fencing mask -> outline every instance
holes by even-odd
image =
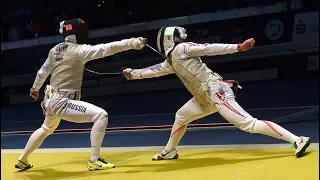
[[[82,19],[81,18],[78,18],[74,19],[63,21],[60,23],[60,27],[59,31],[61,35],[62,34],[66,40],[67,41],[69,40],[75,43],[80,44],[87,44],[88,42],[88,37],[89,35],[88,30],[88,26],[86,22]]]
[[[163,54],[167,57],[170,52],[172,51],[176,44],[177,43],[183,42],[187,37],[186,31],[184,28],[176,26],[172,26],[174,27],[164,27],[159,30],[157,38],[157,43],[158,51],[162,54]]]

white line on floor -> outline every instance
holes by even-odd
[[[286,157],[279,159],[274,162],[279,162],[285,159],[289,158],[290,157]]]
[[[276,159],[273,163],[272,161],[271,164],[279,162],[288,158],[290,157],[283,157],[285,158],[281,158],[277,160]],[[267,166],[270,164],[263,164],[265,165],[261,165],[259,166],[254,168],[253,170],[256,170]],[[232,176],[233,177],[235,177],[241,174],[240,172],[240,174]]]
[[[114,163],[117,164],[115,165],[119,164],[129,161],[137,159],[143,156],[145,156],[156,152],[149,152],[135,157],[134,157],[124,160]]]
[[[149,152],[147,153],[142,154],[138,156],[137,156],[127,159],[114,163],[115,165],[119,164],[133,160],[137,159],[144,156],[154,153],[156,152]],[[69,176],[71,177],[67,177],[63,179],[60,180],[68,180],[73,178],[77,178],[79,176]]]
[[[233,176],[232,175],[232,179],[234,177],[240,176],[246,173],[247,172],[243,172],[238,174],[237,174]]]
[[[259,166],[255,168],[254,169],[254,170],[267,166],[269,164],[265,164],[260,166]]]

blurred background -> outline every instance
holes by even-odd
[[[244,88],[237,91],[237,100],[241,106],[257,118],[270,120],[281,124],[298,122],[303,123],[314,122],[318,123],[319,118],[319,4],[314,0],[225,0],[219,3],[210,0],[150,1],[101,0],[82,1],[42,0],[20,1],[16,0],[3,0],[1,8],[1,95],[2,99],[1,116],[1,134],[13,132],[31,132],[40,127],[44,119],[39,102],[34,102],[28,95],[36,74],[53,46],[63,40],[58,31],[60,21],[73,18],[80,17],[89,22],[91,44],[105,43],[126,38],[142,36],[148,38],[151,46],[156,47],[156,36],[159,29],[164,26],[174,25],[185,27],[188,35],[188,40],[200,43],[240,43],[249,38],[255,38],[257,47],[247,52],[223,56],[203,57],[203,61],[214,71],[219,73],[226,79],[237,79]],[[152,128],[170,127],[174,120],[174,113],[192,97],[175,75],[169,75],[161,78],[132,81],[125,81],[121,76],[99,75],[85,72],[82,95],[82,100],[95,104],[105,109],[110,115],[108,128]],[[87,68],[101,72],[118,72],[123,67],[141,68],[163,61],[160,56],[148,48],[138,51],[128,51],[87,63]],[[215,114],[191,123],[200,126],[212,126],[229,125],[220,115]],[[74,124],[62,121],[58,129],[62,131],[83,130],[90,128],[93,124]]]

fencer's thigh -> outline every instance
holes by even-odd
[[[212,91],[213,90],[211,95],[212,99],[213,102],[220,115],[229,122],[238,127],[240,127],[245,124],[249,124],[247,122],[252,120],[251,115],[244,110],[236,101],[234,97],[234,94],[232,90],[229,86],[224,83],[218,83],[211,86]]]
[[[214,108],[205,108],[200,105],[194,98],[192,98],[179,109],[176,114],[176,119],[183,123],[184,124],[188,124],[193,121],[204,117],[214,113],[216,112],[216,109]]]
[[[103,109],[90,103],[88,103],[83,101],[73,100],[65,98],[60,101],[62,103],[58,103],[57,106],[53,108],[53,114],[58,116],[62,119],[67,121],[79,123],[91,122],[95,122],[98,119],[103,117],[107,115],[106,111]]]
[[[252,116],[248,113],[234,100],[226,100],[224,104],[220,105],[219,110],[219,114],[225,119],[229,122],[238,127],[241,127],[251,123],[249,121],[253,120]]]
[[[223,100],[234,100],[235,98],[234,93],[230,86],[226,83],[221,81],[211,81],[209,85],[209,90],[210,94],[209,95],[212,102],[213,100],[213,103],[220,102],[215,100],[217,99],[214,99],[214,96],[218,94],[219,95],[223,97]]]

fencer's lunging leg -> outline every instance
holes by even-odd
[[[100,152],[101,146],[105,135],[107,124],[108,126],[108,116],[107,112],[103,111],[99,116],[99,118],[97,118],[97,120],[94,124],[92,128],[90,136],[91,142],[91,156],[90,161],[93,162],[97,161],[100,156]]]
[[[226,100],[226,101],[216,104],[217,109],[221,116],[225,118],[228,121],[240,129],[247,132],[252,133],[257,133],[266,135],[283,140],[284,140],[293,144],[298,138],[298,137],[282,127],[277,124],[270,121],[264,120],[257,120],[259,119],[253,117],[249,114],[234,100]],[[219,94],[218,97],[216,98],[219,98]]]
[[[47,116],[42,126],[33,133],[30,137],[27,143],[23,152],[19,158],[20,161],[27,162],[30,154],[40,147],[43,142],[45,138],[52,134],[54,131],[58,126],[61,120],[59,117],[51,116]]]

